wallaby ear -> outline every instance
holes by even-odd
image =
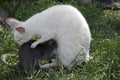
[[[14,28],[16,26],[21,22],[16,19],[12,18],[8,18],[7,17],[6,22],[11,28]]]
[[[16,30],[21,33],[23,33],[21,34],[25,33],[25,28],[23,27],[17,27]]]

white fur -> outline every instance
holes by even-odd
[[[35,35],[39,35],[41,36],[40,40],[37,41],[32,44],[31,47],[34,48],[40,43],[42,43],[48,40],[52,39],[56,40],[58,44],[57,55],[57,63],[61,63],[64,66],[68,68],[72,67],[73,62],[75,62],[77,64],[81,64],[81,62],[89,60],[89,51],[91,39],[91,35],[88,24],[83,16],[76,8],[69,5],[58,5],[47,9],[40,13],[34,15],[24,22],[23,22],[16,26],[17,27],[21,26],[25,28],[25,33],[19,33],[16,29],[14,32],[14,38],[17,43],[21,45],[29,40]]]

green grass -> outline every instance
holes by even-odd
[[[90,55],[94,58],[84,65],[78,66],[70,71],[68,71],[62,68],[63,67],[47,70],[41,70],[37,73],[31,73],[26,76],[18,70],[11,68],[1,62],[3,61],[0,61],[0,80],[120,80],[120,12],[119,10],[109,9],[105,10],[100,7],[99,5],[93,4],[87,4],[85,5],[76,3],[74,0],[65,0],[67,1],[63,3],[65,4],[69,4],[74,6],[80,10],[83,14],[88,22],[90,26],[90,28],[92,35],[93,40],[92,41],[90,51]],[[10,2],[8,3],[4,1],[0,1],[0,5],[7,10],[8,10],[11,15],[12,16],[20,20],[25,20],[34,14],[38,12],[40,12],[49,7],[58,4],[63,4],[56,0],[34,0],[34,1],[22,3],[16,2]],[[17,53],[18,49],[14,42],[12,33],[7,29],[5,28],[4,30],[0,31],[0,56],[4,54],[4,53],[16,51]]]

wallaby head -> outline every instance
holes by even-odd
[[[18,20],[13,18],[8,18],[7,20],[6,18],[6,23],[10,26],[13,31],[14,36],[14,40],[20,45],[21,45],[29,40],[34,36],[31,34],[28,35],[28,32],[26,28],[25,30],[24,23],[24,22]],[[27,36],[26,37],[26,35],[27,35]]]

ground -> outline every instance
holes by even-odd
[[[80,4],[78,3],[74,0],[65,0],[67,1],[63,3],[65,4],[69,4],[74,6],[80,10],[86,19],[90,27],[91,32],[92,36],[91,48],[90,49],[90,54],[93,58],[88,62],[80,66],[75,67],[75,68],[70,71],[67,70],[63,68],[62,67],[48,70],[41,70],[35,74],[36,73],[31,73],[26,76],[20,72],[20,71],[7,66],[0,60],[0,80],[57,80],[55,79],[60,80],[120,80],[120,10],[117,10],[113,8],[109,9],[104,9],[99,5],[95,3],[89,4]],[[49,7],[58,4],[64,4],[58,1],[60,0],[38,0],[23,2],[22,3],[13,1],[14,2],[10,1],[8,2],[7,0],[5,1],[0,1],[0,5],[8,11],[12,17],[16,18],[22,21],[26,20],[28,18],[34,14],[38,12],[40,12]],[[8,52],[15,52],[17,55],[18,48],[15,43],[13,39],[13,35],[10,31],[9,28],[4,28],[4,29],[0,31],[0,56]]]

